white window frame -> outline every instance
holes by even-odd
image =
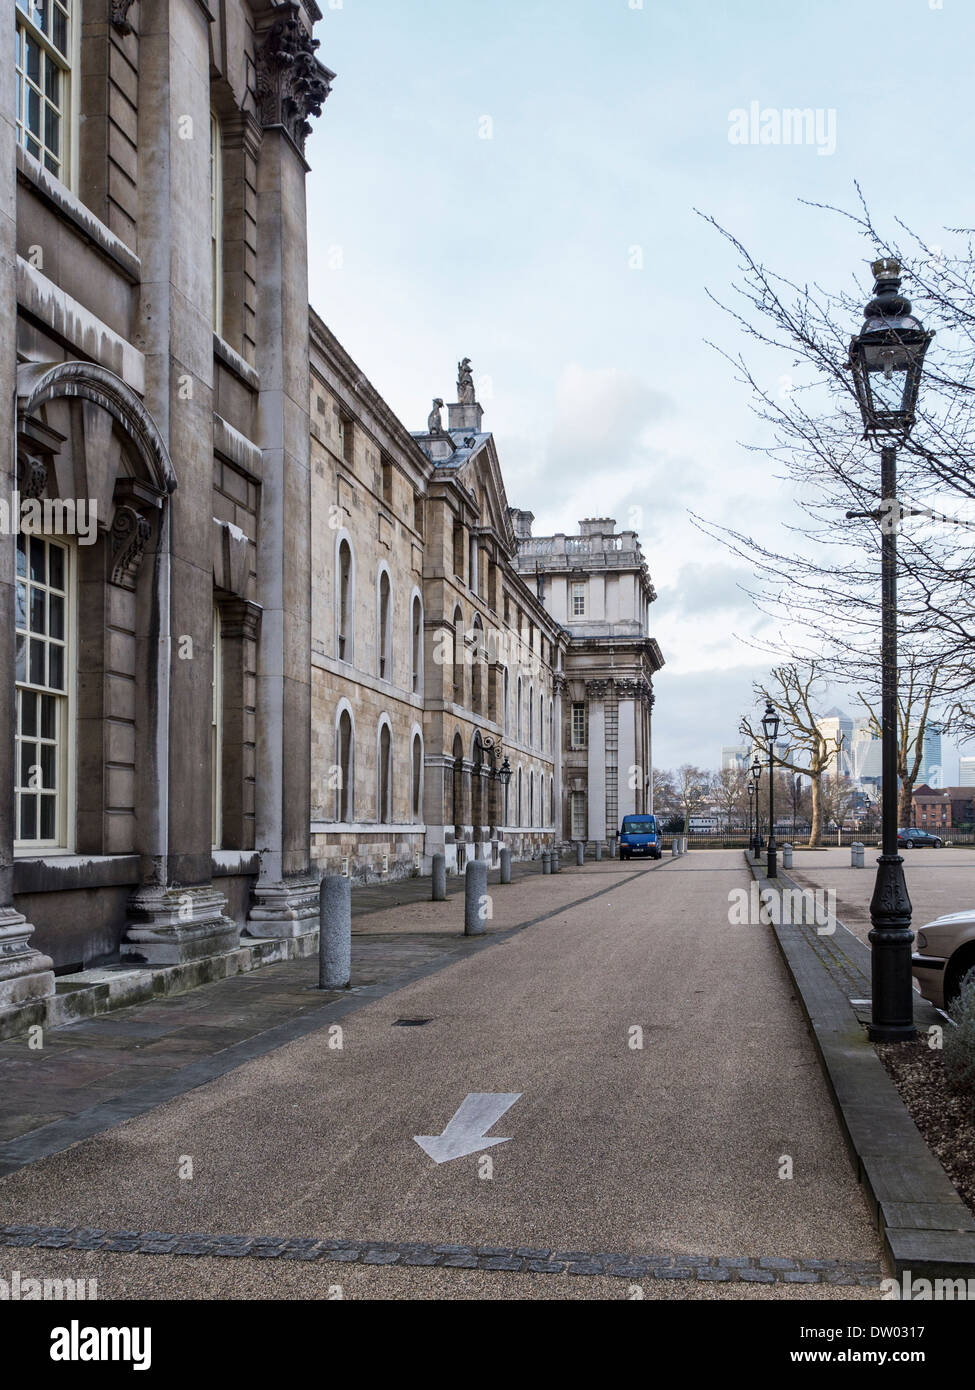
[[[223,670],[222,623],[219,606],[213,603],[213,642],[211,688],[212,701],[211,708],[211,819],[212,849],[217,850],[222,849],[223,827],[222,779],[223,763]]]
[[[223,190],[222,135],[220,120],[216,112],[210,109],[210,155],[209,160],[210,176],[211,232],[212,303],[212,326],[218,337],[223,337]]]
[[[570,710],[570,745],[574,750],[587,747],[587,731],[586,708],[584,701],[573,701]],[[581,739],[578,735],[581,730]],[[577,726],[577,714],[578,716],[578,729]]]
[[[56,836],[48,839],[14,840],[15,857],[41,857],[74,853],[76,830],[77,617],[77,559],[75,547],[64,537],[35,536],[24,535],[28,558],[27,569],[29,574],[29,543],[34,537],[49,546],[56,545],[65,552],[64,627],[64,667],[65,687],[63,692],[52,692],[49,688],[35,685],[28,681],[16,682],[15,766],[14,771],[15,799],[15,837],[20,823],[20,691],[25,690],[54,695],[58,703],[55,743],[57,754],[56,776],[59,782],[55,816]],[[25,656],[25,674],[29,673],[29,647]],[[46,581],[41,587],[50,593],[50,586]]]
[[[77,192],[77,147],[80,124],[80,82],[74,79],[80,68],[80,0],[59,0],[59,7],[67,13],[68,34],[65,54],[59,51],[52,40],[36,22],[37,0],[17,0],[15,8],[15,24],[18,37],[16,70],[17,106],[14,116],[18,143],[31,154],[28,148],[28,131],[20,109],[20,97],[25,82],[29,81],[19,64],[21,33],[29,34],[41,49],[46,61],[51,61],[61,72],[62,95],[59,107],[61,148],[57,161],[59,167],[57,171],[49,169],[45,155],[47,147],[31,133],[29,139],[40,146],[40,155],[34,155],[49,174],[73,191]],[[50,7],[54,0],[45,0]],[[41,95],[42,103],[48,99]]]
[[[587,584],[583,581],[573,581],[570,586],[570,618],[586,617],[587,608]],[[577,599],[581,605],[577,608]]]

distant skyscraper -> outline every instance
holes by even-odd
[[[750,750],[746,744],[723,746],[721,750],[721,771],[732,769],[739,771],[746,771],[750,764]]]
[[[975,756],[962,756],[959,760],[959,785],[966,787],[975,787]]]
[[[946,783],[942,761],[942,726],[937,723],[927,722],[922,743],[922,755],[917,784],[925,784],[935,787],[943,787]]]

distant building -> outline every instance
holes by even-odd
[[[926,784],[915,787],[912,799],[912,824],[933,834],[941,834],[954,827],[970,827],[975,825],[975,787],[965,786],[935,787]]]
[[[747,771],[751,761],[751,752],[747,745],[724,745],[721,750],[721,770]]]
[[[917,780],[936,788],[943,786],[945,780],[942,759],[942,727],[939,723],[927,722],[921,748],[921,759]],[[911,732],[916,740],[917,726],[913,726]]]
[[[975,756],[962,756],[959,760],[959,784],[963,787],[975,787]]]
[[[869,718],[859,718],[854,720],[850,746],[851,776],[858,784],[861,791],[868,792],[878,790],[882,773],[882,743]]]
[[[854,722],[851,717],[834,707],[816,721],[816,726],[820,733],[835,747],[825,769],[827,776],[851,776],[853,772],[851,749],[854,730]],[[839,740],[838,750],[834,745]]]

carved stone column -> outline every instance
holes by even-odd
[[[602,842],[606,837],[606,790],[605,773],[606,761],[604,700],[609,688],[609,681],[598,679],[585,682],[588,705],[588,731],[587,735],[588,757],[587,781],[588,791],[588,838]]]
[[[310,858],[311,614],[311,507],[308,330],[306,296],[295,291],[307,284],[304,142],[311,129],[307,117],[320,114],[333,75],[314,57],[318,44],[306,30],[299,7],[289,3],[266,12],[258,32],[256,73],[259,118],[264,131],[257,162],[257,277],[262,300],[256,324],[255,364],[260,377],[258,440],[264,456],[258,559],[259,598],[263,611],[257,682],[256,843],[262,863],[247,927],[251,935],[298,936],[317,927],[318,889]]]

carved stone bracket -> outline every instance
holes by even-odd
[[[117,507],[111,530],[111,583],[134,591],[143,554],[152,531],[151,522],[133,507],[123,505]]]
[[[565,675],[561,672],[557,672],[553,674],[553,695],[561,697],[566,693],[568,686],[568,681]]]
[[[608,679],[594,679],[586,682],[586,692],[588,697],[592,699],[604,699],[609,691],[611,683]]]
[[[615,683],[618,698],[622,700],[634,700],[640,697],[642,693],[641,688],[641,684],[638,680],[630,679],[617,679]]]
[[[230,599],[218,599],[221,623],[221,632],[224,639],[241,638],[248,640],[258,640],[263,612],[261,605],[251,600],[235,597]]]
[[[127,18],[128,12],[134,0],[111,0],[111,25],[121,33],[126,35],[132,32],[132,27]]]
[[[17,486],[21,499],[40,499],[47,488],[47,466],[43,461],[35,457],[30,457],[21,455],[18,460]]]
[[[335,75],[314,56],[320,42],[311,37],[301,22],[297,4],[280,7],[285,11],[269,27],[256,56],[258,107],[262,126],[282,126],[303,155],[306,137],[311,133],[308,116],[319,116]]]

